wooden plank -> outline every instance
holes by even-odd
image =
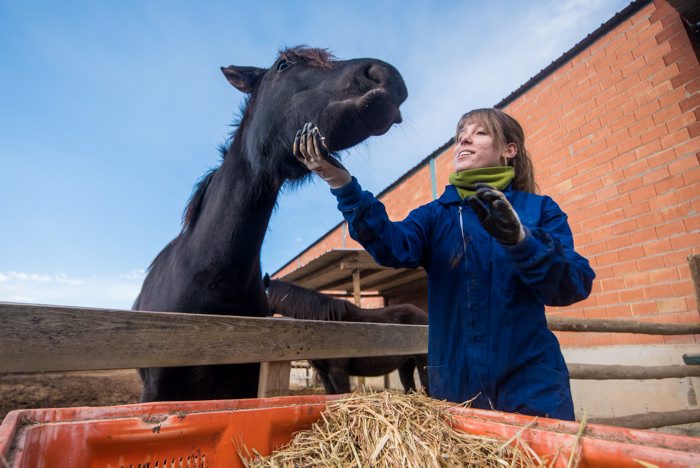
[[[583,332],[595,332],[626,333],[660,335],[685,335],[700,334],[700,323],[656,323],[621,320],[591,319],[581,319],[547,316],[548,328],[554,331]]]
[[[258,388],[258,397],[261,398],[289,395],[289,385],[291,370],[291,361],[278,361],[274,362],[265,362],[261,363]]]
[[[236,363],[348,357],[418,354],[427,352],[427,326],[316,321],[160,312],[147,312],[5,303],[0,302],[0,372],[66,371]]]
[[[675,365],[663,366],[637,366],[583,364],[567,363],[571,379],[586,380],[633,380],[700,377],[700,369],[696,366]]]
[[[664,412],[654,412],[617,417],[603,418],[592,418],[588,419],[589,423],[609,425],[635,429],[646,429],[659,428],[684,424],[696,423],[700,422],[700,409],[684,409],[684,410]]]

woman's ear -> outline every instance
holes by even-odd
[[[518,148],[516,144],[512,142],[511,143],[507,143],[504,150],[502,154],[503,157],[507,159],[511,159],[516,156],[518,152]]]

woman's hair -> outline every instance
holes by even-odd
[[[495,145],[499,148],[505,148],[507,144],[514,143],[518,150],[514,157],[506,160],[505,164],[514,167],[515,176],[513,180],[513,187],[518,190],[531,193],[538,193],[539,189],[535,181],[533,165],[529,154],[525,146],[525,136],[521,125],[511,116],[496,108],[484,108],[472,110],[466,113],[461,117],[457,125],[455,141],[459,138],[459,134],[467,122],[476,122],[485,127],[494,140]]]

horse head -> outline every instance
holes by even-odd
[[[376,59],[337,60],[324,49],[297,47],[281,51],[271,68],[231,66],[221,68],[229,83],[250,97],[237,133],[241,140],[233,143],[248,157],[257,157],[263,159],[249,162],[252,166],[261,165],[266,172],[274,174],[277,179],[299,179],[309,174],[308,170],[293,157],[291,149],[296,131],[309,121],[317,125],[330,151],[335,152],[349,148],[372,136],[386,133],[392,125],[402,121],[399,107],[408,95],[401,75],[393,66]]]

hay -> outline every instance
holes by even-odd
[[[250,460],[239,453],[244,464],[249,468],[318,466],[339,467],[351,466],[362,467],[429,467],[452,466],[487,467],[537,467],[546,465],[520,438],[518,433],[509,442],[455,431],[449,423],[450,413],[446,411],[454,404],[429,398],[423,394],[402,394],[385,391],[377,393],[357,394],[329,404],[328,410],[321,414],[321,419],[308,430],[297,433],[289,444],[267,457],[263,457],[255,452],[255,458]]]

